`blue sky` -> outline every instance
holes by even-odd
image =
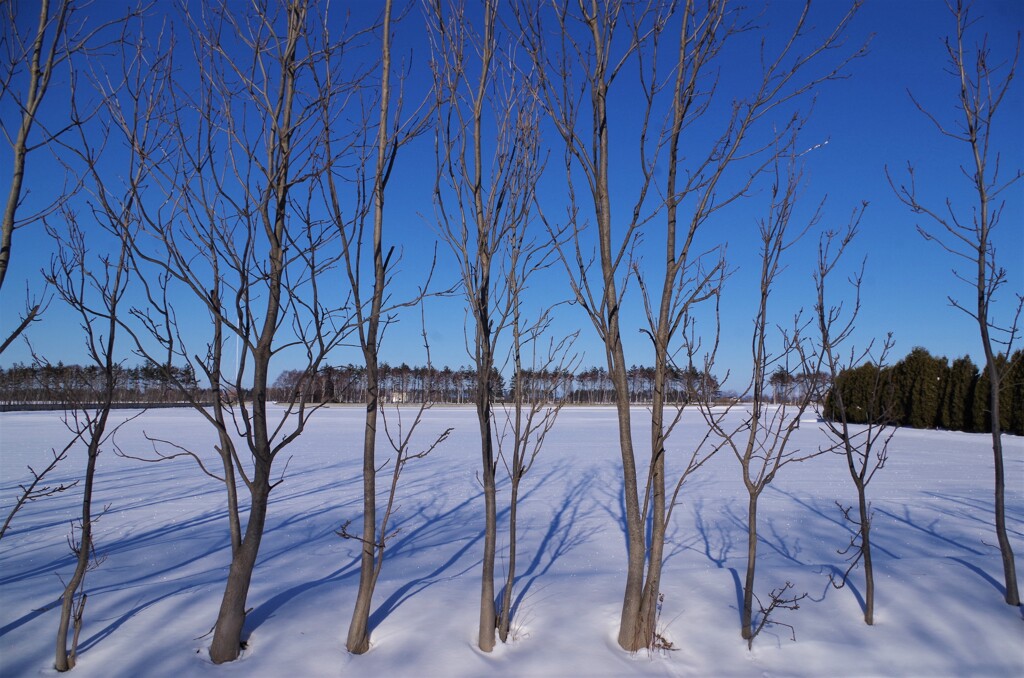
[[[970,302],[973,292],[953,277],[954,258],[918,235],[915,224],[930,226],[898,201],[884,175],[887,166],[898,181],[906,178],[906,163],[915,165],[920,189],[939,207],[947,196],[956,205],[970,204],[970,184],[959,174],[959,165],[968,159],[965,146],[942,138],[909,98],[907,89],[942,120],[953,120],[957,83],[943,70],[947,66],[943,38],[953,30],[953,19],[941,0],[868,1],[853,22],[847,42],[851,49],[872,36],[869,53],[849,66],[849,78],[822,86],[800,144],[806,148],[828,142],[805,156],[802,210],[809,211],[826,197],[823,225],[844,225],[854,207],[868,201],[859,236],[846,257],[844,269],[851,272],[867,257],[861,315],[855,340],[860,347],[892,331],[898,359],[916,345],[951,358],[967,353],[981,363],[980,339],[973,320],[950,306],[947,295]],[[727,387],[742,390],[748,375],[750,333],[757,291],[756,219],[767,209],[763,187],[711,225],[704,235],[706,244],[728,243],[729,265],[734,271],[722,296],[722,342],[715,373],[733,373]],[[433,145],[429,135],[414,142],[398,159],[388,201],[386,238],[404,252],[395,289],[400,294],[420,283],[438,235],[432,223]],[[16,232],[13,260],[3,292],[0,331],[6,336],[16,323],[27,289],[34,295],[44,294],[39,270],[48,263],[53,246],[38,223]],[[1015,293],[1024,292],[1024,182],[1005,193],[1006,207],[994,240],[1009,279],[994,307],[996,319],[1009,320]],[[818,235],[812,231],[790,254],[771,306],[773,322],[786,325],[799,309],[811,313],[814,293],[811,277]],[[435,365],[467,365],[464,302],[458,296],[426,302],[427,330]],[[635,105],[629,96],[613,96],[611,121],[614,206],[628,204],[635,162]],[[83,362],[82,339],[75,320],[57,299],[27,334],[37,352],[52,361]],[[973,39],[988,33],[988,45],[1000,60],[1011,59],[1019,31],[1024,27],[1024,6],[1014,1],[975,2]],[[996,138],[1005,177],[1024,165],[1024,88],[1018,79],[1003,107]],[[411,92],[430,79],[422,14],[417,7],[396,30],[395,48],[412,63]],[[381,356],[391,362],[424,363],[418,313],[408,313],[387,330]],[[581,330],[576,345],[584,365],[603,365],[605,355],[584,313],[572,305],[559,306],[556,328],[563,332]],[[622,315],[627,362],[649,363],[651,352],[639,330],[645,322],[634,285]],[[62,188],[61,169],[41,150],[29,156],[28,183],[34,201]],[[540,195],[549,214],[564,214],[560,141],[548,133],[545,142],[553,150]],[[554,268],[535,280],[533,307],[569,296],[563,273]],[[788,0],[770,3],[762,19],[768,38],[775,37],[799,5]],[[820,28],[839,18],[847,3],[827,0],[815,4],[811,21]],[[652,231],[639,251],[642,271],[655,273],[658,235]],[[723,56],[723,72],[743,74],[751,43]],[[436,287],[455,280],[450,253],[440,243]],[[66,77],[50,92],[48,115],[59,116],[68,98]],[[25,341],[19,341],[0,357],[1,365],[31,361]],[[92,6],[90,21],[118,12],[123,4],[101,1]],[[0,186],[9,186],[10,149],[0,156]],[[354,349],[339,349],[331,363],[359,362]],[[352,20],[360,22],[374,8],[355,2]],[[6,126],[14,114],[5,98],[2,115]],[[286,354],[271,372],[293,367]]]

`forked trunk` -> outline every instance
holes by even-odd
[[[637,650],[654,646],[657,640],[658,607],[660,600],[660,591],[661,561],[663,549],[663,541],[656,545],[652,540],[651,556],[644,586],[639,615],[639,622],[637,626],[638,644]]]
[[[263,533],[269,494],[269,483],[264,473],[257,472],[252,493],[251,509],[244,539],[232,559],[209,653],[212,662],[216,664],[232,661],[238,658],[241,649],[242,635],[245,620],[247,596]]]

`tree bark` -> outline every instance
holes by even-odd
[[[517,516],[519,485],[520,478],[513,476],[510,493],[508,545],[508,570],[502,598],[498,628],[499,639],[503,642],[507,642],[510,630],[512,598],[513,587],[515,582],[517,543]],[[514,458],[513,463],[518,464],[519,460]],[[518,466],[514,473],[518,474]]]
[[[375,451],[379,382],[375,352],[372,363],[367,359],[367,399],[363,451],[363,518],[359,585],[346,643],[347,650],[355,655],[365,653],[369,648],[369,617],[375,583],[375,569],[378,547],[376,543],[376,472]]]
[[[866,496],[866,489],[863,483],[857,484],[860,519],[861,546],[865,575],[865,606],[864,617],[866,625],[873,625],[874,601],[874,585],[873,566],[870,537],[870,518]]]
[[[209,653],[212,661],[216,664],[233,661],[239,656],[246,613],[246,602],[253,572],[262,539],[270,490],[268,477],[263,469],[257,468],[251,494],[251,507],[245,535],[238,550],[232,559]]]
[[[753,624],[752,612],[755,578],[757,539],[757,507],[758,495],[751,492],[748,499],[748,527],[747,560],[741,621],[741,635],[744,640],[751,641],[753,637]]]
[[[485,652],[491,652],[495,644],[495,633],[497,621],[495,605],[494,578],[497,521],[496,508],[495,463],[491,430],[490,379],[490,370],[478,382],[478,418],[481,440],[482,473],[485,507],[485,523],[484,546],[481,573],[481,590],[478,641],[479,648]]]
[[[982,324],[982,335],[986,349],[987,367],[989,376],[994,468],[994,490],[995,526],[1004,573],[1005,591],[1004,599],[1008,605],[1020,606],[1014,555],[1007,531],[1005,515],[1005,477],[1001,433],[999,390],[1001,381],[987,335],[987,324]]]
[[[65,672],[75,667],[77,648],[72,647],[70,655],[67,648],[67,637],[71,621],[76,592],[81,584],[88,568],[92,549],[92,522],[91,505],[96,467],[99,451],[99,442],[102,438],[108,411],[101,413],[98,434],[94,433],[89,445],[81,510],[81,529],[75,570],[68,582],[63,593],[61,611],[56,643],[55,667],[58,672]]]

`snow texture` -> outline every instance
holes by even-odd
[[[828,578],[847,566],[837,551],[849,544],[850,532],[835,502],[853,503],[855,497],[843,458],[830,454],[785,468],[762,496],[757,591],[761,597],[787,580],[807,596],[796,611],[780,611],[778,620],[795,626],[796,643],[785,626],[766,627],[749,652],[740,637],[739,607],[744,566],[746,497],[736,459],[723,451],[684,486],[667,545],[660,627],[674,650],[630,655],[615,644],[625,562],[620,466],[614,409],[565,408],[535,468],[524,480],[512,640],[487,656],[475,648],[483,519],[475,413],[470,408],[433,408],[418,434],[419,445],[451,425],[453,436],[427,459],[409,464],[400,490],[396,537],[391,543],[372,607],[372,649],[361,657],[343,649],[358,578],[357,545],[334,534],[345,521],[360,519],[361,408],[332,407],[319,412],[292,448],[284,482],[273,491],[265,536],[248,601],[247,647],[239,661],[215,667],[206,655],[230,556],[222,487],[187,459],[149,464],[118,457],[108,448],[101,457],[94,506],[107,507],[94,532],[102,566],[87,575],[88,603],[74,676],[290,676],[1024,676],[1024,620],[1021,609],[1003,603],[1002,571],[992,526],[992,460],[989,436],[899,429],[890,445],[890,460],[868,489],[875,513],[876,625],[862,623],[862,571],[856,570],[848,587],[835,591]],[[51,675],[61,584],[74,567],[66,541],[81,496],[79,488],[26,506],[0,545],[0,676]],[[31,464],[38,468],[67,437],[56,412],[0,414],[0,509],[6,517]],[[215,441],[208,426],[188,410],[154,410],[127,423],[115,440],[129,454],[153,452],[143,433],[210,454]],[[1019,567],[1024,567],[1024,438],[1004,437],[1008,486],[1007,520]],[[677,466],[705,430],[699,413],[688,411],[668,446],[669,467]],[[815,449],[826,441],[817,424],[805,420],[793,443],[804,450]],[[83,450],[76,450],[49,481],[70,481],[84,468]],[[647,411],[633,410],[638,452],[650,437]],[[508,498],[507,481],[499,486],[499,509]]]

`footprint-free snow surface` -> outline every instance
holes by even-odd
[[[105,511],[94,529],[99,568],[89,573],[76,676],[257,676],[299,678],[314,676],[1024,676],[1024,621],[1021,610],[1003,603],[1002,567],[993,529],[993,462],[989,435],[898,429],[890,445],[890,460],[870,485],[877,590],[875,626],[862,623],[863,571],[855,570],[846,588],[833,589],[828,576],[843,572],[851,531],[835,502],[852,504],[854,495],[844,459],[831,453],[783,469],[761,498],[756,590],[761,599],[787,581],[805,597],[798,610],[777,612],[778,625],[765,627],[750,652],[740,637],[739,605],[746,558],[746,496],[737,459],[724,450],[684,484],[672,519],[663,574],[659,628],[673,649],[630,655],[615,644],[625,565],[621,469],[615,413],[612,408],[565,408],[523,485],[519,515],[519,553],[512,637],[489,655],[475,649],[483,523],[478,429],[472,408],[437,407],[429,411],[412,444],[416,449],[450,426],[454,433],[432,454],[405,467],[385,563],[373,602],[371,651],[359,657],[345,653],[344,641],[356,593],[358,543],[335,534],[346,521],[361,524],[361,408],[330,407],[316,413],[306,430],[275,462],[282,481],[272,492],[266,531],[248,600],[246,647],[239,661],[216,667],[206,655],[230,557],[223,485],[205,475],[190,458],[148,464],[117,456],[109,444],[100,459],[94,508]],[[81,487],[26,505],[0,543],[0,676],[51,675],[62,580],[73,571],[67,538],[80,501]],[[0,414],[0,509],[6,517],[32,467],[40,469],[68,437],[57,412]],[[215,473],[214,436],[199,415],[184,409],[147,411],[123,426],[113,442],[128,455],[152,456],[154,439],[167,440],[202,455]],[[1007,486],[1007,524],[1020,571],[1024,573],[1024,439],[1004,436]],[[687,411],[667,447],[670,471],[677,469],[706,431],[699,413]],[[826,443],[819,425],[807,417],[791,444],[806,452]],[[84,468],[84,453],[77,448],[47,482],[71,482]],[[650,437],[647,410],[636,407],[632,417],[639,459]],[[499,485],[500,548],[507,544],[507,480]],[[380,463],[391,456],[381,430]],[[393,431],[400,421],[393,409],[387,419]],[[413,411],[400,412],[407,428]],[[138,413],[118,410],[119,420]]]

